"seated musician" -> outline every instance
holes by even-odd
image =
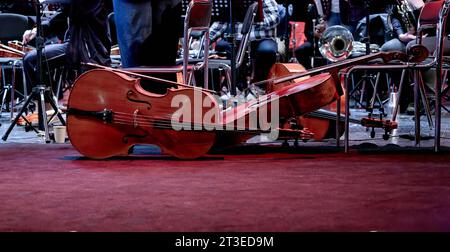
[[[294,7],[293,17],[296,21],[305,22],[305,34],[307,41],[295,49],[295,56],[299,64],[308,69],[312,68],[312,66],[310,58],[314,56],[314,49],[317,56],[318,54],[318,47],[317,42],[325,28],[324,23],[316,24],[315,28],[313,21],[318,19],[318,15],[314,0],[302,0],[295,2]],[[307,10],[306,12],[303,10]]]
[[[416,21],[420,13],[421,7],[423,7],[424,3],[422,0],[407,0],[407,1],[415,4],[414,14],[414,20],[405,20],[406,16],[399,13],[399,6],[397,5],[388,8],[388,15],[390,15],[394,38],[388,41],[382,45],[381,50],[384,51],[399,51],[406,52],[406,45],[417,38],[415,32],[417,23]],[[405,23],[408,21],[409,25]]]
[[[105,65],[110,65],[110,57],[109,57],[111,45],[110,39],[108,31],[107,14],[103,0],[73,0],[68,13],[70,25],[65,33],[65,39],[62,43],[58,43],[47,45],[43,48],[43,65],[44,70],[49,65],[54,67],[68,65],[74,68],[81,69],[80,62],[90,62]],[[38,85],[38,74],[36,70],[37,64],[37,52],[34,50],[25,55],[23,61],[27,82],[32,86]],[[36,37],[36,29],[24,32],[23,41],[26,44]]]
[[[422,39],[422,43],[429,51],[432,56],[436,48],[436,38],[435,29],[429,29],[425,31],[425,35]],[[422,0],[407,0],[413,10],[416,17],[416,19],[419,15],[424,5],[424,1]],[[446,56],[450,55],[450,43],[448,43],[448,39],[444,39],[444,43],[443,52]],[[444,33],[446,34],[450,34],[450,19],[447,19],[446,29]],[[417,41],[413,40],[408,43],[407,48],[415,44],[416,42]]]
[[[436,35],[436,31],[433,27],[433,29],[428,29],[424,31],[424,35],[422,39],[422,44],[428,49],[430,57],[435,55],[437,38]],[[424,83],[434,89],[434,85],[436,84],[436,76],[435,69],[431,68],[432,69],[422,72],[422,76]],[[410,4],[413,9],[415,14],[421,11],[424,5],[422,0],[407,0]],[[444,37],[443,45],[442,50],[444,56],[450,56],[450,45],[449,40]],[[435,105],[434,98],[435,100],[434,92],[429,98],[429,102],[432,114],[434,113]],[[445,27],[444,36],[450,35],[450,18],[448,18]],[[408,43],[406,47],[407,49],[416,44],[417,40],[413,40]],[[413,114],[414,110],[411,103],[406,112],[409,114]],[[421,108],[420,113],[423,114],[425,109]],[[416,10],[419,6],[421,8]],[[426,89],[427,92],[431,90]]]
[[[276,57],[278,46],[275,40],[276,34],[276,28],[280,21],[279,11],[277,2],[274,0],[263,0],[263,21],[259,22],[255,21],[250,33],[251,49],[251,58],[254,59],[254,69],[255,69],[253,81],[258,81],[266,79],[271,68],[276,61]],[[228,23],[224,22],[214,22],[210,28],[210,36],[211,42],[218,41],[216,47],[216,51],[222,51],[231,52],[231,44],[223,39],[219,40],[229,30]],[[235,23],[236,28],[235,31],[241,31],[242,23]],[[231,53],[226,53],[229,58]],[[239,33],[237,39],[240,39]],[[241,88],[245,88],[243,85]]]
[[[405,0],[409,5],[412,12],[410,16],[414,16],[414,19],[410,19],[405,15],[398,11],[399,7],[398,4],[395,8],[391,18],[394,31],[395,38],[385,43],[381,48],[384,51],[398,51],[407,52],[407,48],[417,43],[416,38],[417,21],[425,1],[420,0]],[[411,115],[414,113],[413,98],[413,89],[411,85],[403,85],[402,95],[400,99],[400,112],[405,112]],[[425,31],[422,41],[423,45],[428,49],[431,56],[435,52],[436,38],[433,29]],[[434,86],[435,80],[435,75],[434,70],[430,70],[422,72],[422,77],[425,83],[430,86]],[[444,55],[450,55],[450,44],[444,39]],[[435,102],[430,102],[432,110]],[[421,109],[420,113],[424,113],[424,109]],[[409,22],[410,27],[407,26]],[[413,82],[411,79],[409,83]]]
[[[297,61],[307,69],[312,68],[311,59],[314,55],[318,55],[318,41],[327,27],[330,27],[336,25],[343,25],[351,31],[354,31],[354,22],[352,23],[353,17],[349,13],[353,14],[356,9],[351,6],[357,6],[351,3],[355,1],[333,0],[300,0],[302,1],[297,1],[293,4],[294,8],[293,18],[297,21],[305,22],[305,33],[307,40],[305,43],[296,48],[295,53]],[[314,27],[313,20],[317,20]]]
[[[336,25],[348,25],[349,14],[348,10],[349,6],[349,0],[314,0],[316,4],[318,13],[324,21],[326,25],[326,27],[330,27]],[[353,31],[352,29],[349,30]]]

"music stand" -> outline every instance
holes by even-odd
[[[365,37],[366,44],[365,42],[366,48],[366,55],[368,55],[371,53],[370,46],[370,0],[365,0],[366,16],[365,15],[366,23],[366,39]]]
[[[371,41],[370,36],[370,0],[364,0],[365,9],[366,11],[365,15],[366,25],[366,32],[364,40],[365,41],[366,55],[368,55],[371,53],[370,44]],[[368,83],[370,83],[373,87],[375,86],[372,81],[371,77],[368,72],[369,71],[364,71],[364,80],[363,87],[367,87]],[[373,107],[372,103],[369,98],[369,94],[366,97],[366,109],[371,115],[373,112]],[[380,102],[380,113],[384,115],[384,110],[382,102]],[[374,92],[376,92],[376,90],[374,87]],[[362,100],[359,102],[362,103]],[[371,104],[370,106],[368,105]]]
[[[42,1],[42,3],[40,1],[36,0],[35,6],[36,8],[36,26],[37,30],[36,37],[37,67],[38,80],[39,82],[32,90],[31,94],[27,98],[19,113],[17,115],[3,136],[1,140],[6,141],[10,133],[17,123],[17,122],[21,116],[27,123],[37,134],[38,132],[33,126],[31,122],[27,120],[23,114],[33,98],[37,98],[38,104],[38,110],[39,130],[44,130],[44,138],[46,143],[50,143],[50,140],[48,126],[48,120],[45,107],[46,100],[51,105],[55,112],[51,117],[50,120],[57,116],[62,124],[65,125],[65,121],[58,109],[56,103],[50,95],[50,88],[46,87],[43,80],[42,61],[42,52],[44,48],[44,40],[42,28],[41,15],[41,4],[47,3],[53,3],[60,2],[69,3],[69,0],[62,0],[58,1],[56,0]]]
[[[231,82],[230,84],[231,88],[230,92],[232,96],[236,95],[236,57],[236,39],[237,35],[235,33],[235,21],[242,21],[246,15],[247,9],[257,0],[213,0],[213,3],[211,19],[212,22],[228,22],[230,29],[230,34],[226,37],[230,41],[231,47],[231,62],[230,69],[231,67],[230,76]],[[185,13],[190,0],[182,0],[182,9]]]
[[[229,0],[229,13],[230,35],[227,37],[231,38],[231,74],[230,78],[231,82],[230,88],[231,87],[230,93],[232,96],[236,96],[236,77],[237,73],[236,64],[236,40],[237,34],[235,34],[235,29],[234,20],[243,20],[247,11],[251,4],[257,1],[253,0],[245,0],[239,1],[239,5],[236,6],[237,3],[232,4],[234,0]],[[235,101],[235,106],[237,103]],[[258,7],[261,8],[261,6]]]

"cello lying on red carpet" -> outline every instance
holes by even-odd
[[[71,92],[69,99],[67,120],[69,137],[73,146],[85,156],[98,159],[121,155],[128,155],[129,149],[135,144],[154,144],[159,146],[164,153],[183,159],[191,159],[203,156],[217,143],[237,144],[256,134],[269,133],[259,126],[255,129],[249,128],[251,112],[262,110],[270,114],[272,102],[279,102],[279,118],[294,118],[312,112],[333,102],[343,93],[338,77],[338,71],[353,65],[366,63],[370,60],[381,58],[385,63],[395,59],[411,61],[415,59],[399,52],[379,53],[332,64],[289,76],[268,80],[274,85],[307,76],[313,76],[305,80],[297,81],[270,93],[263,98],[251,101],[227,111],[221,111],[210,90],[201,89],[159,79],[162,85],[170,86],[164,94],[152,93],[143,89],[140,82],[142,78],[156,79],[156,78],[104,67],[86,72],[77,79]],[[191,116],[174,118],[180,111],[176,104],[187,101],[187,109]],[[299,130],[285,129],[281,128],[275,129],[282,133],[293,133],[292,138],[299,137],[303,132]],[[195,108],[196,99],[201,99],[200,110]],[[243,121],[243,128],[232,127]],[[228,130],[227,125],[233,126]]]
[[[251,113],[263,109],[270,113],[270,104],[276,100],[279,104],[280,109],[280,116],[289,117],[313,111],[335,100],[338,96],[338,91],[334,82],[329,74],[321,74],[309,79],[308,84],[290,86],[279,90],[269,95],[263,100],[254,100],[223,113],[219,109],[218,103],[210,93],[202,89],[181,87],[175,88],[168,88],[165,94],[150,93],[141,87],[139,78],[130,77],[124,74],[111,69],[96,69],[85,73],[78,78],[70,94],[67,120],[68,134],[72,144],[79,152],[88,157],[100,159],[118,155],[127,155],[130,148],[137,144],[156,144],[167,154],[184,159],[197,158],[207,153],[215,143],[217,139],[222,137],[243,139],[268,131],[258,128],[253,130],[249,128]],[[174,116],[180,110],[174,104],[178,97],[187,102],[189,111],[192,116],[179,118],[182,120],[173,121]],[[243,128],[235,128],[239,120],[244,122]],[[201,109],[196,109],[196,102],[200,99]],[[187,126],[190,130],[183,129],[175,130],[179,126]],[[308,97],[315,97],[314,102],[308,102]],[[209,123],[205,123],[205,118],[209,119]],[[218,134],[223,131],[225,135]]]

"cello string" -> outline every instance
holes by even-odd
[[[166,120],[169,124],[170,123],[173,121],[169,119],[150,117],[152,116],[147,116],[139,115],[135,117],[134,114],[130,114],[122,113],[118,112],[122,115],[116,115],[115,114],[114,119],[118,118],[132,121],[141,122],[146,122],[150,121],[148,119],[152,120],[156,120],[159,122]],[[171,116],[171,114],[166,114],[169,116]]]
[[[174,125],[184,125],[188,124],[190,125],[203,127],[204,126],[212,126],[210,127],[220,126],[220,124],[215,125],[207,124],[203,124],[188,122],[176,122],[171,120],[163,119],[155,119],[155,121],[151,121],[140,119],[136,119],[133,117],[116,117],[115,116],[114,121],[126,122],[130,124],[131,125],[137,124],[141,125],[150,126],[156,125],[159,126],[163,125],[164,126],[168,126],[172,127]]]
[[[207,125],[208,126],[215,129],[224,130],[228,132],[235,132],[258,133],[265,133],[270,132],[270,130],[254,129],[243,128],[241,129],[233,129],[231,130],[227,129],[227,125],[221,124],[201,124],[189,122],[174,122],[165,120],[165,121],[152,122],[144,121],[138,123],[135,123],[135,121],[124,119],[114,119],[114,123],[116,123],[125,124],[130,126],[134,126],[137,124],[137,126],[155,126],[159,128],[166,129],[173,129],[173,126],[183,126],[194,127],[195,131],[195,127],[199,127],[203,130],[204,128],[205,130]]]
[[[134,114],[132,114],[121,112],[114,112],[114,120],[117,121],[124,122],[130,125],[134,125],[136,124],[144,126],[164,126],[165,128],[172,129],[174,125],[179,126],[184,126],[197,127],[204,128],[202,127],[217,128],[227,128],[229,124],[218,123],[216,124],[208,124],[188,122],[179,122],[173,121],[169,119],[160,118],[156,118],[151,116],[147,116],[139,115],[135,117]],[[268,132],[271,130],[253,129],[243,128],[241,129],[234,129],[232,130],[226,129],[226,131],[231,132],[238,132],[245,131],[250,133],[253,132],[261,133],[264,132]],[[233,120],[233,127],[235,122],[237,122]],[[171,113],[166,115],[171,116]],[[144,119],[146,118],[151,120]]]
[[[150,126],[158,124],[159,125],[163,125],[171,127],[174,125],[183,125],[190,124],[191,126],[198,127],[227,127],[227,125],[225,124],[205,124],[201,123],[185,122],[178,122],[166,119],[162,119],[152,118],[152,121],[147,120],[132,116],[126,115],[128,116],[116,116],[115,115],[114,120],[119,120],[123,122],[125,121],[131,123],[129,124],[133,124],[135,123]]]
[[[179,122],[178,122],[166,119],[154,119],[153,121],[142,119],[131,117],[126,117],[120,116],[118,117],[114,117],[114,120],[118,120],[125,121],[132,123],[146,123],[151,125],[152,124],[162,124],[171,125],[174,123],[181,123]],[[194,123],[194,125],[203,126],[206,124],[202,124]],[[191,122],[185,122],[188,123],[193,123]],[[213,125],[209,125],[207,126],[211,126]]]
[[[224,125],[219,124],[215,125],[207,124],[201,124],[189,122],[163,122],[165,121],[157,122],[149,122],[145,121],[137,122],[129,120],[119,119],[115,119],[114,122],[122,123],[126,123],[128,125],[135,126],[133,125],[142,126],[154,126],[167,129],[173,129],[174,126],[181,126],[186,127],[184,126],[193,127],[199,127],[203,129],[203,128],[208,126],[209,127],[217,128]]]
[[[150,121],[142,119],[135,119],[134,117],[124,116],[119,116],[114,118],[114,122],[125,124],[133,126],[137,125],[138,126],[156,126],[160,128],[169,129],[173,129],[174,126],[179,126],[186,127],[184,126],[193,127],[199,127],[203,129],[203,127],[214,127],[212,128],[227,127],[223,124],[205,124],[190,122],[180,122],[164,119],[158,119],[154,121]],[[333,116],[324,115],[320,113],[311,114],[312,115],[317,117],[334,121],[336,118]],[[256,132],[260,132],[263,130],[252,130],[248,129],[234,130],[227,130],[228,131],[245,131],[250,132],[254,131]],[[361,120],[356,120],[352,120],[353,123],[361,124]]]
[[[267,133],[271,131],[267,130],[262,130],[238,129],[229,130],[227,129],[220,129],[219,127],[220,131],[233,132],[253,133],[256,134],[263,133]],[[165,129],[176,130],[170,125],[162,125],[146,123],[142,123],[144,124],[140,124],[137,126],[157,126],[158,129]],[[134,123],[128,121],[118,120],[119,121],[114,121],[114,123],[119,124],[130,126],[134,126]],[[189,123],[178,123],[179,126],[187,126],[191,127],[193,126]],[[206,130],[202,127],[199,131],[204,131]],[[190,131],[196,131],[195,128],[192,130],[187,130]],[[183,130],[183,129],[184,128],[180,129]]]
[[[118,112],[114,112],[114,118],[118,117],[123,116],[127,117],[131,119],[137,118],[138,119],[143,119],[158,120],[162,119],[165,117],[161,118],[156,118],[152,116],[138,115],[136,115],[136,118],[134,114],[133,114]],[[159,115],[171,117],[174,114],[161,114]]]

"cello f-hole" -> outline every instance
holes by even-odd
[[[148,101],[138,100],[131,97],[132,96],[136,94],[131,90],[128,91],[126,96],[129,101],[139,103],[147,104],[148,106],[147,105],[147,110],[150,110],[152,106]]]
[[[141,135],[135,134],[129,134],[125,135],[122,139],[122,142],[125,144],[127,144],[130,138],[134,138],[143,139],[147,137],[148,136],[148,132],[146,130],[145,133]]]

